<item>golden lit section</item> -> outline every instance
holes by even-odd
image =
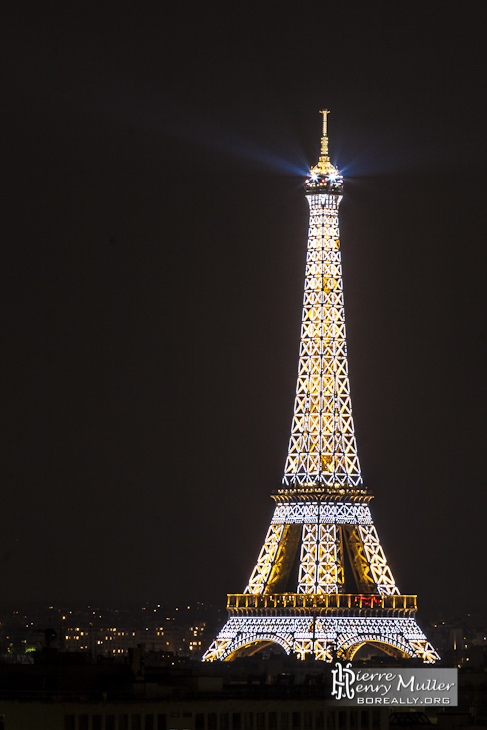
[[[330,594],[342,591],[344,582],[342,556],[342,543],[338,533],[339,529],[336,524],[330,523],[326,524],[304,524],[302,537],[300,563],[297,589],[298,593],[325,593]]]
[[[366,557],[366,561],[371,571],[373,580],[379,593],[388,594],[399,593],[390,569],[388,565],[374,525],[358,525],[358,529],[361,537]]]
[[[246,589],[245,593],[259,594],[263,593],[265,587],[278,552],[279,545],[284,528],[283,524],[271,524],[268,531],[264,544],[262,548],[256,565],[250,578],[249,583]]]

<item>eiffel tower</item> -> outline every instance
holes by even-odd
[[[416,622],[417,596],[400,594],[380,543],[369,506],[374,495],[363,486],[352,417],[348,372],[338,214],[343,188],[343,178],[330,161],[328,150],[327,121],[328,110],[324,110],[320,157],[317,165],[311,169],[305,185],[310,215],[297,387],[289,447],[281,488],[272,493],[276,506],[267,535],[244,593],[227,595],[228,620],[203,657],[204,661],[223,660],[254,653],[267,645],[278,644],[288,654],[330,662],[334,659],[351,660],[365,644],[395,656],[420,659],[429,664],[440,658]]]

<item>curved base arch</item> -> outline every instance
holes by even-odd
[[[385,654],[392,657],[400,659],[409,659],[417,656],[408,644],[404,643],[403,645],[398,642],[397,643],[386,637],[377,637],[372,640],[366,640],[360,641],[356,644],[349,647],[347,651],[339,655],[342,659],[351,660],[357,657],[358,652],[362,649],[367,646],[376,648]]]
[[[251,635],[243,635],[226,647],[220,658],[225,661],[230,661],[240,656],[250,656],[255,653],[272,644],[276,644],[282,648],[287,655],[291,654],[292,648],[287,641],[283,638],[274,634],[268,633],[267,634]]]

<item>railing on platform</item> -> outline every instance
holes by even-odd
[[[317,594],[285,593],[283,594],[228,594],[227,607],[229,609],[346,609],[384,609],[417,610],[417,595],[351,594]]]

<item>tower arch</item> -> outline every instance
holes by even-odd
[[[285,638],[274,633],[263,633],[257,637],[254,635],[245,635],[234,641],[228,646],[221,658],[226,661],[230,661],[240,656],[249,656],[274,644],[282,649],[288,656],[292,651],[292,647]]]

